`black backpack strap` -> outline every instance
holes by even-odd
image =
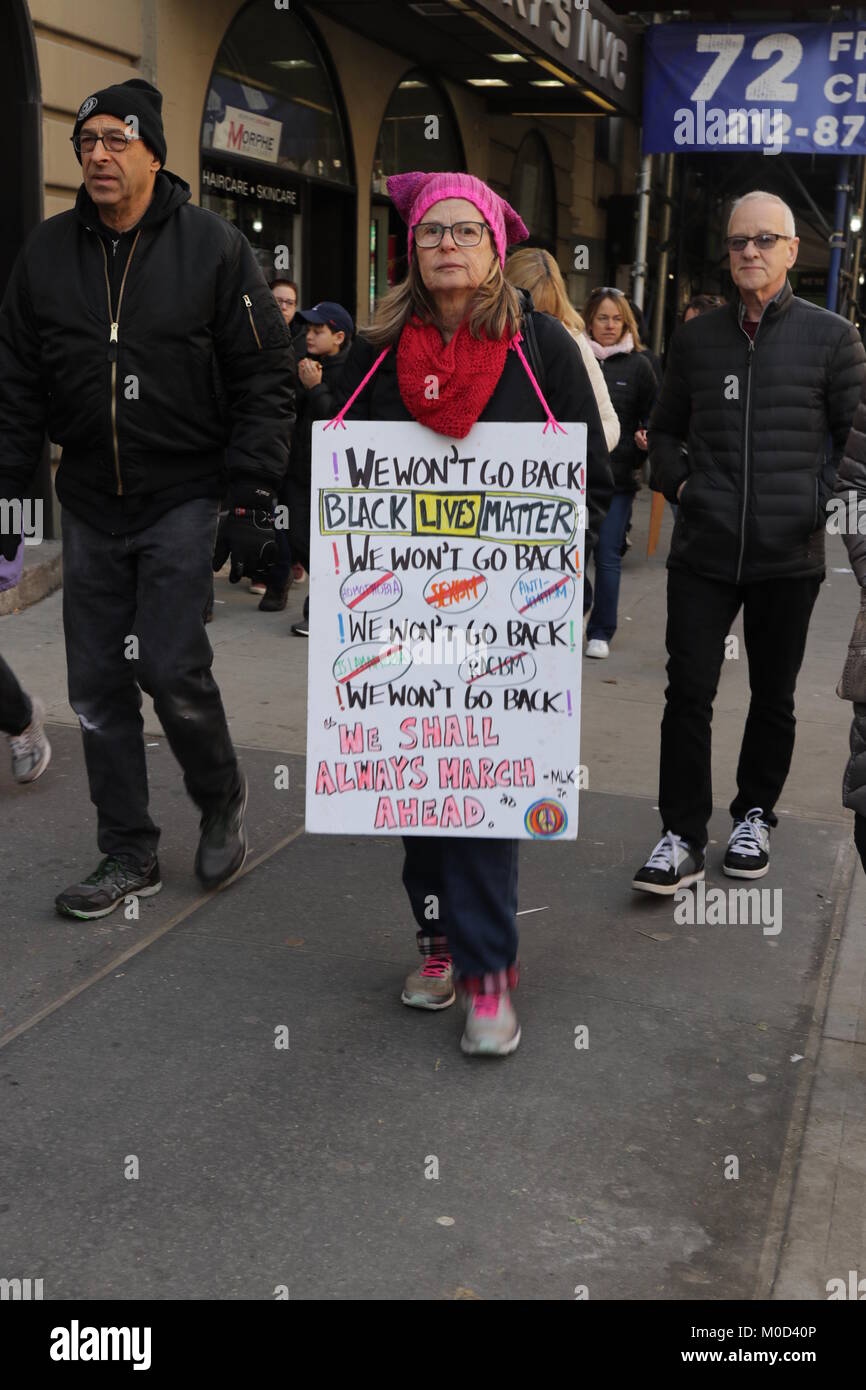
[[[523,338],[526,345],[526,356],[542,394],[546,396],[545,385],[545,370],[542,356],[540,352],[534,327],[532,310],[524,312],[521,323]]]

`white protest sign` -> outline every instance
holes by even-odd
[[[539,423],[481,423],[459,442],[414,423],[358,421],[335,427],[313,425],[306,829],[321,833],[477,836],[503,838],[576,838],[578,817],[586,426],[565,422],[566,434],[545,435]]]

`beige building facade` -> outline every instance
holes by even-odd
[[[446,0],[431,4],[384,0],[378,6],[263,0],[5,0],[20,11],[12,42],[33,47],[41,140],[37,194],[45,218],[73,206],[81,174],[68,137],[83,98],[101,87],[141,76],[161,88],[168,153],[166,167],[190,184],[192,198],[240,224],[267,270],[272,265],[300,282],[302,303],[339,299],[364,323],[377,296],[401,271],[400,229],[384,195],[384,178],[407,169],[459,166],[487,180],[518,207],[536,242],[554,252],[577,305],[592,286],[625,272],[605,259],[606,199],[633,193],[639,160],[637,101],[638,39],[617,27],[616,51],[594,5],[593,15],[571,14],[566,47],[562,28],[533,26],[504,0]],[[614,76],[598,54],[618,52]],[[14,243],[15,231],[5,228],[7,248]]]

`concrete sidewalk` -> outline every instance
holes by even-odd
[[[146,721],[165,888],[132,922],[118,914],[90,927],[54,916],[52,894],[97,860],[76,722],[66,702],[59,594],[0,621],[0,651],[48,707],[55,762],[36,786],[16,789],[0,767],[6,912],[1,925],[3,1074],[0,1137],[12,1197],[2,1217],[4,1277],[44,1277],[46,1298],[269,1298],[284,1284],[292,1297],[453,1298],[601,1298],[826,1297],[826,1280],[866,1267],[863,1210],[865,890],[859,867],[845,923],[855,858],[840,793],[851,709],[833,695],[859,598],[841,543],[833,539],[798,693],[798,741],[764,889],[781,890],[782,930],[678,923],[673,903],[636,900],[629,879],[659,835],[655,798],[663,687],[664,569],[669,520],[654,560],[644,559],[649,495],[641,494],[624,574],[620,629],[607,662],[584,662],[583,754],[590,775],[577,845],[528,845],[521,852],[522,1047],[510,1061],[486,1065],[460,1056],[458,1011],[420,1016],[398,1004],[400,979],[413,960],[413,931],[399,880],[400,846],[393,841],[303,835],[306,643],[289,635],[306,590],[293,590],[285,615],[261,615],[245,590],[217,579],[215,669],[250,780],[251,861],[243,879],[224,894],[202,895],[191,873],[197,820],[148,703]],[[745,653],[725,663],[714,719],[714,814],[707,886],[728,885],[718,866],[730,825],[727,813],[748,691]],[[274,790],[274,766],[289,764],[291,790]]]
[[[21,578],[15,588],[0,591],[0,617],[19,612],[37,603],[57,589],[61,583],[61,542],[52,540],[44,540],[37,546],[25,546]]]

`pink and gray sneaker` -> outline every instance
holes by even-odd
[[[472,1055],[504,1056],[513,1052],[520,1042],[521,1030],[508,991],[498,994],[476,994],[468,997],[466,1023],[460,1045],[463,1052]]]
[[[453,975],[453,961],[448,953],[427,957],[419,968],[406,977],[401,998],[402,1002],[411,1007],[432,1010],[444,1009],[455,1002],[455,993]]]
[[[51,747],[44,730],[43,723],[45,713],[43,703],[38,697],[34,697],[31,702],[32,708],[31,721],[20,734],[8,736],[11,754],[13,778],[19,784],[31,783],[39,778],[48,766],[51,756]]]

